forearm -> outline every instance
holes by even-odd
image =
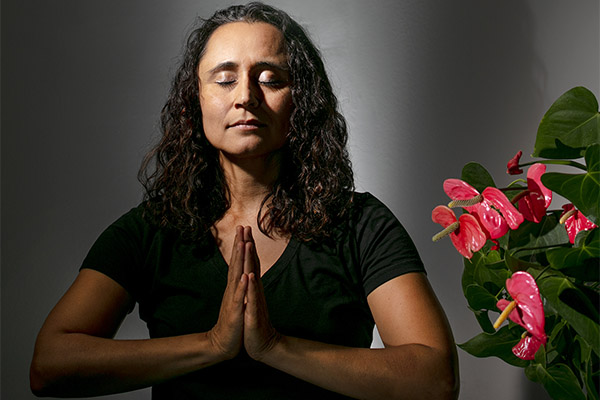
[[[282,337],[264,357],[261,361],[273,367],[324,388],[356,398],[369,399],[456,399],[458,392],[458,384],[454,369],[452,352],[447,352],[418,344],[410,344],[382,349],[366,349],[342,347],[290,337]]]
[[[80,333],[61,333],[49,338],[41,337],[35,352],[31,368],[31,386],[34,393],[39,396],[79,397],[128,391],[150,386],[222,361],[224,357],[214,350],[209,333],[205,333],[166,338],[139,340],[116,340],[92,336]]]

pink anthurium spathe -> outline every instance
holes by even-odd
[[[463,214],[457,219],[453,211],[449,208],[445,206],[437,206],[432,212],[432,221],[441,224],[445,229],[433,238],[434,242],[440,239],[440,238],[449,234],[453,244],[460,254],[469,259],[472,257],[473,253],[481,249],[484,245],[486,241],[486,236],[483,231],[478,222],[471,214]]]
[[[552,200],[552,191],[546,188],[541,181],[541,176],[546,172],[546,167],[544,164],[536,163],[529,168],[527,174],[527,183],[528,189],[518,200],[518,207],[524,218],[529,221],[539,223],[546,214],[546,211]]]
[[[443,187],[446,194],[453,200],[449,206],[463,206],[468,212],[476,217],[492,239],[496,239],[507,233],[509,229],[517,229],[523,221],[523,216],[510,202],[506,196],[499,189],[492,187],[485,188],[481,194],[474,188],[466,182],[458,179],[448,179],[444,181]]]
[[[564,223],[571,244],[573,244],[576,236],[580,231],[584,231],[593,229],[598,227],[597,225],[590,221],[578,210],[570,203],[562,206],[563,210],[564,210],[559,221],[561,224]]]
[[[497,302],[497,307],[503,312],[495,323],[494,328],[498,328],[507,317],[527,330],[526,334],[512,350],[515,355],[522,359],[529,360],[533,359],[535,354],[541,345],[546,344],[547,338],[544,330],[545,322],[545,318],[543,306],[535,279],[527,272],[520,271],[513,274],[506,282],[506,289],[513,299],[511,302],[503,298]]]

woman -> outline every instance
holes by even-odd
[[[447,321],[428,283],[418,254],[406,232],[385,206],[369,194],[354,193],[351,167],[345,147],[347,133],[318,52],[299,25],[281,11],[256,2],[219,11],[192,33],[162,116],[163,139],[145,160],[141,176],[146,188],[146,200],[114,223],[99,238],[84,261],[78,277],[48,317],[38,337],[31,369],[31,388],[37,395],[82,396],[119,392],[152,386],[154,399],[223,398],[401,398],[456,398],[458,384],[455,349]],[[112,339],[120,323],[137,301],[142,319],[147,322],[151,339],[126,341]],[[374,322],[378,327],[385,349],[369,349]]]

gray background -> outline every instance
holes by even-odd
[[[268,2],[281,7],[306,26],[321,49],[350,127],[350,144],[358,189],[373,192],[391,208],[413,236],[428,269],[430,279],[450,319],[457,342],[463,342],[480,332],[460,291],[461,259],[448,240],[433,244],[430,239],[439,228],[429,220],[432,208],[447,201],[441,185],[445,178],[458,176],[466,161],[485,163],[500,185],[511,181],[504,173],[507,160],[521,148],[527,156],[532,150],[537,126],[545,110],[560,94],[576,85],[585,85],[599,96],[599,1],[587,0],[323,1],[273,0]],[[142,199],[136,173],[142,157],[157,136],[157,121],[184,38],[196,15],[207,16],[230,1],[57,1],[3,0],[2,5],[2,325],[2,399],[32,399],[28,386],[28,369],[35,337],[46,315],[77,274],[79,264],[100,231]],[[476,359],[460,350],[462,399],[515,399],[545,398],[544,391],[526,380],[521,369],[513,368],[496,359]],[[133,313],[121,329],[120,337],[145,337],[145,328]],[[115,399],[149,399],[148,390],[109,397]]]

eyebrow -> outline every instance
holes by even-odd
[[[253,66],[253,69],[257,67],[267,69],[276,69],[284,72],[288,72],[290,70],[286,64],[277,63],[266,61],[260,61]],[[211,75],[221,71],[234,69],[238,67],[238,63],[231,61],[227,61],[220,63],[216,66],[207,72]]]

